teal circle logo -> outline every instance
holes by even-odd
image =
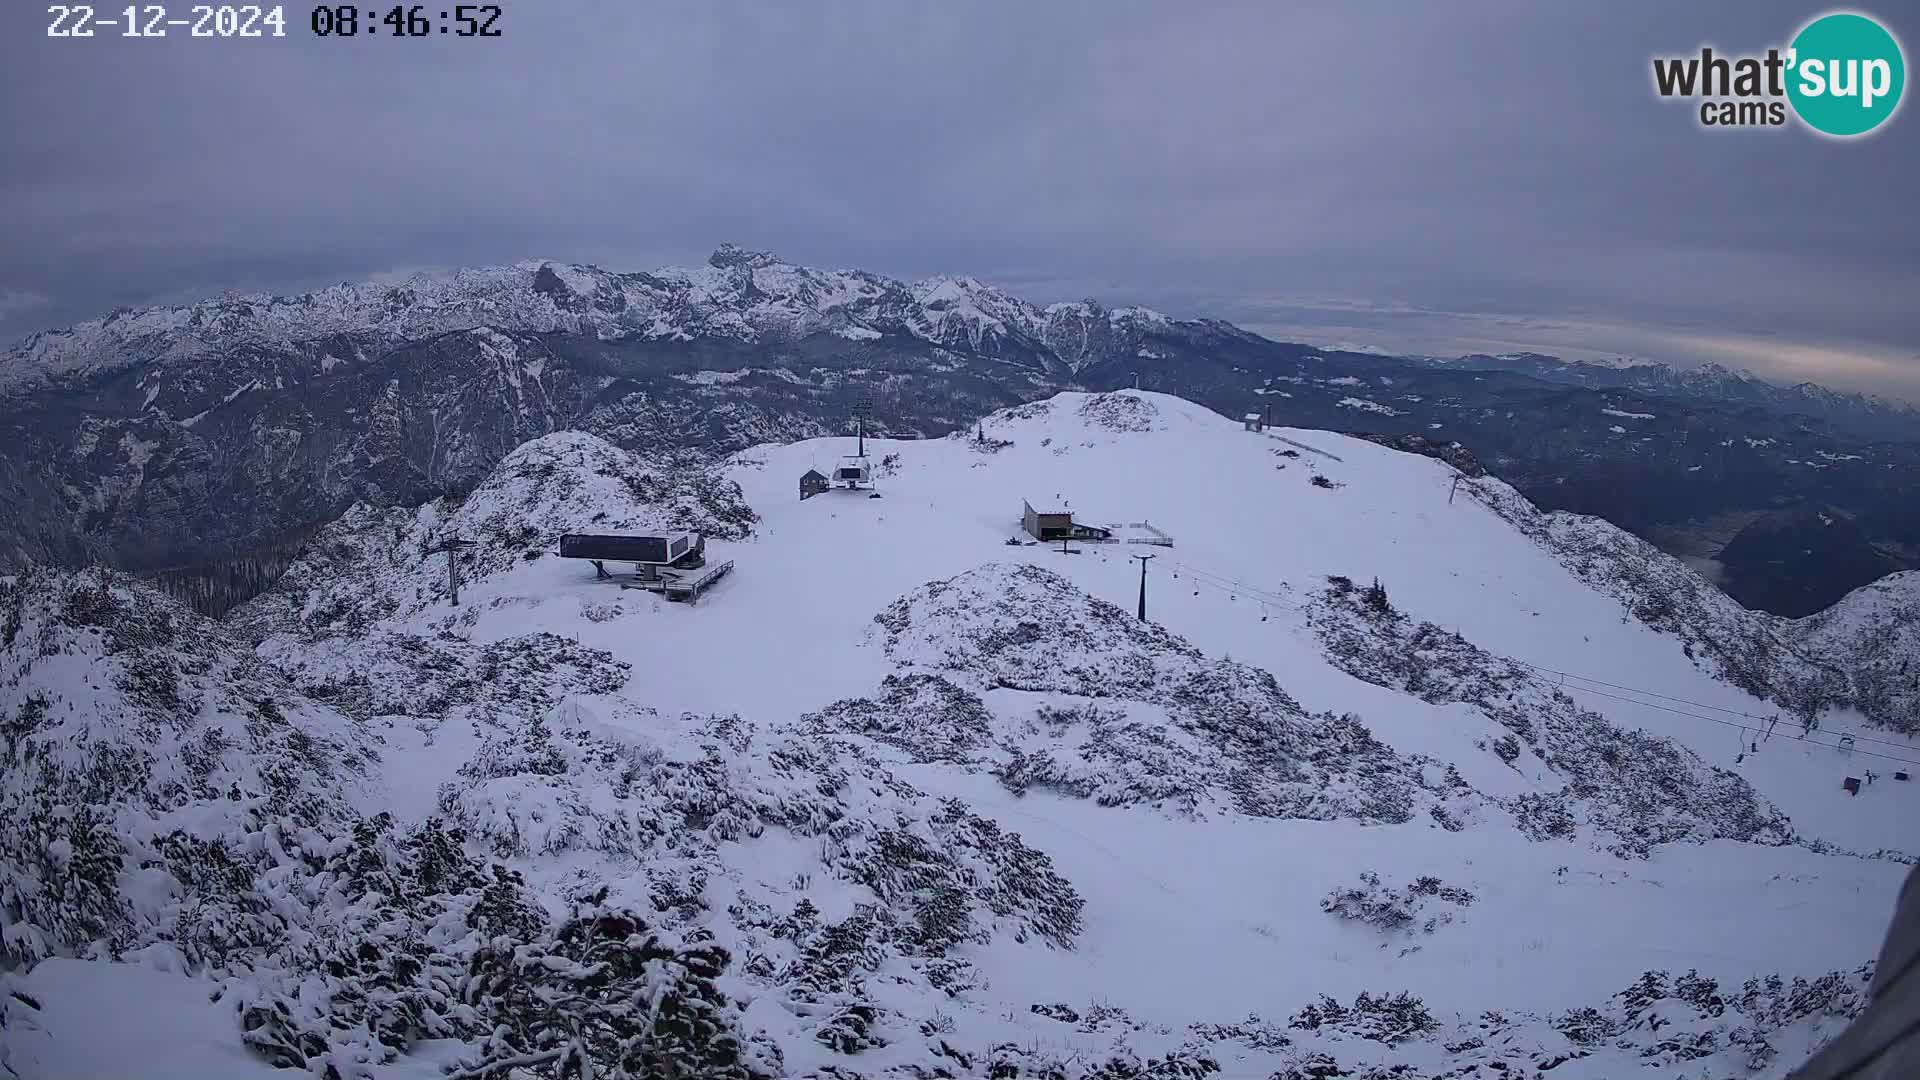
[[[1807,24],[1790,43],[1787,96],[1796,114],[1810,127],[1825,135],[1844,138],[1866,134],[1883,124],[1897,110],[1904,88],[1904,57],[1894,36],[1873,18],[1848,12],[1824,15]]]

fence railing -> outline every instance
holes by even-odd
[[[1174,546],[1173,538],[1162,530],[1143,521],[1103,526],[1107,529],[1117,531],[1122,528],[1149,532],[1150,536],[1141,537],[1137,536],[1124,538],[1110,537],[1094,542],[1140,544],[1168,547]]]

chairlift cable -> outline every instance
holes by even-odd
[[[1614,689],[1741,717],[1759,723],[1773,718],[1724,707],[1693,701],[1635,687],[1626,686],[1568,672],[1563,672],[1517,659],[1512,662],[1536,671],[1557,675]],[[1878,738],[1836,728],[1833,733],[1851,735],[1861,740],[1908,750],[1916,748],[1911,741],[1898,741]]]
[[[1649,702],[1639,701],[1583,687],[1575,687],[1576,690],[1640,706],[1746,730],[1756,730],[1730,720],[1688,712]],[[1853,753],[1865,754],[1911,765],[1920,765],[1920,759],[1906,758],[1880,752],[1854,749]],[[1811,745],[1832,749],[1843,749],[1838,745],[1809,737],[1799,740]]]
[[[1490,653],[1497,658],[1540,673],[1558,676],[1558,686],[1565,688],[1568,679],[1634,694],[1723,713],[1760,724],[1772,718],[1624,685]],[[1238,589],[1281,608],[1304,613],[1304,607],[1228,575],[1205,570],[1185,563],[1176,563],[1176,570],[1185,569],[1201,583],[1224,590]],[[1653,702],[1624,697],[1587,686],[1574,685],[1571,689],[1671,713],[1770,735],[1759,727],[1690,712]],[[1834,732],[1854,739],[1902,749],[1914,749],[1913,743],[1879,738],[1854,732]],[[1855,748],[1855,752],[1920,766],[1920,760]],[[1811,738],[1810,731],[1798,741],[1840,750],[1839,744]],[[1198,596],[1200,590],[1196,587],[1192,595]]]

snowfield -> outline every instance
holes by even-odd
[[[1898,575],[1799,625],[1743,612],[1679,564],[1601,522],[1540,513],[1495,479],[1465,479],[1441,461],[1315,430],[1253,431],[1176,397],[1071,393],[999,413],[946,440],[868,441],[878,490],[796,498],[799,474],[852,453],[851,437],[755,448],[714,474],[684,474],[571,432],[523,445],[473,495],[413,509],[357,508],[318,536],[279,584],[217,626],[128,581],[36,571],[0,586],[0,715],[7,754],[0,825],[0,1076],[265,1076],[274,1063],[328,1076],[555,1076],[587,1059],[607,1075],[890,1077],[1781,1077],[1856,1014],[1900,883],[1920,845],[1920,785],[1889,779],[1920,747],[1883,720],[1904,707],[1917,583]],[[699,527],[734,572],[692,606],[623,588],[552,552],[561,532]],[[1034,543],[1020,531],[1023,497],[1162,532],[1174,543]],[[472,538],[457,610],[427,542]],[[926,308],[992,325],[954,284],[920,294]],[[91,1010],[156,1005],[108,1039]],[[1832,674],[1833,654],[1868,657],[1870,674]]]

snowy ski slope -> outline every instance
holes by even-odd
[[[868,440],[881,498],[839,490],[800,502],[796,478],[852,452],[852,438],[755,448],[726,467],[760,518],[747,540],[709,542],[709,558],[734,561],[734,573],[693,606],[597,582],[588,564],[549,557],[496,564],[462,588],[462,628],[476,645],[546,631],[632,664],[624,689],[562,707],[663,747],[691,737],[670,716],[733,713],[770,728],[842,699],[869,696],[896,667],[875,617],[904,593],[996,563],[1033,563],[1132,613],[1145,553],[1148,617],[1205,653],[1265,669],[1308,711],[1354,712],[1391,749],[1455,764],[1468,785],[1501,799],[1553,782],[1535,758],[1504,765],[1485,745],[1504,732],[1470,705],[1438,705],[1354,678],[1331,664],[1306,615],[1331,574],[1384,585],[1394,607],[1501,656],[1576,676],[1564,690],[1618,726],[1663,735],[1743,777],[1790,817],[1801,838],[1853,852],[1920,851],[1920,784],[1877,783],[1850,797],[1840,779],[1920,759],[1920,746],[1837,713],[1808,741],[1789,720],[1754,753],[1735,713],[1774,716],[1776,709],[1725,683],[1481,503],[1446,464],[1319,431],[1255,431],[1164,394],[1063,395],[988,418],[976,432],[928,441]],[[962,1035],[1096,1055],[1115,1037],[1033,1019],[1033,1002],[1117,1005],[1152,1030],[1261,1015],[1277,1021],[1316,996],[1406,990],[1467,1018],[1488,1009],[1549,1013],[1599,1002],[1650,969],[1695,970],[1735,986],[1755,974],[1815,975],[1871,960],[1906,868],[1901,862],[1723,840],[1663,845],[1647,860],[1618,859],[1585,842],[1534,842],[1491,815],[1463,829],[1174,813],[1008,790],[990,775],[873,744],[894,774],[935,795],[954,795],[1044,853],[1086,901],[1083,935],[1071,951],[1001,936],[967,953],[989,984],[944,1007]],[[1429,874],[1476,896],[1429,936],[1390,940],[1322,912],[1320,898],[1371,870],[1401,881]],[[435,738],[398,726],[386,734],[384,807],[419,821],[478,741],[451,723]],[[1018,544],[1022,499],[1063,503],[1087,524],[1148,522],[1173,537],[1174,546]],[[733,887],[775,890],[814,865],[806,844],[771,833],[726,849],[731,880],[708,886],[713,906],[725,909]],[[66,1009],[111,969],[60,960],[24,979]],[[49,1016],[15,1056],[53,1076],[82,1021]],[[455,613],[440,599],[399,607],[384,627],[429,634]],[[205,1022],[183,1019],[178,1046],[157,1052],[160,1064],[202,1061]],[[841,1059],[812,1041],[782,1039],[791,1075]],[[1780,1068],[1803,1057],[1829,1028],[1792,1028],[1776,1042]],[[863,1071],[917,1062],[915,1045],[899,1039],[858,1059]],[[794,1019],[764,995],[745,1014],[775,1035]],[[1603,1051],[1557,1075],[1623,1076]],[[822,910],[846,909],[855,886],[820,883]],[[906,987],[877,1003],[922,1016],[929,1005]],[[1275,1061],[1251,1050],[1227,1075],[1267,1075]],[[989,691],[996,712],[1026,708],[1019,690]],[[1831,744],[1848,731],[1859,737],[1851,757]]]

